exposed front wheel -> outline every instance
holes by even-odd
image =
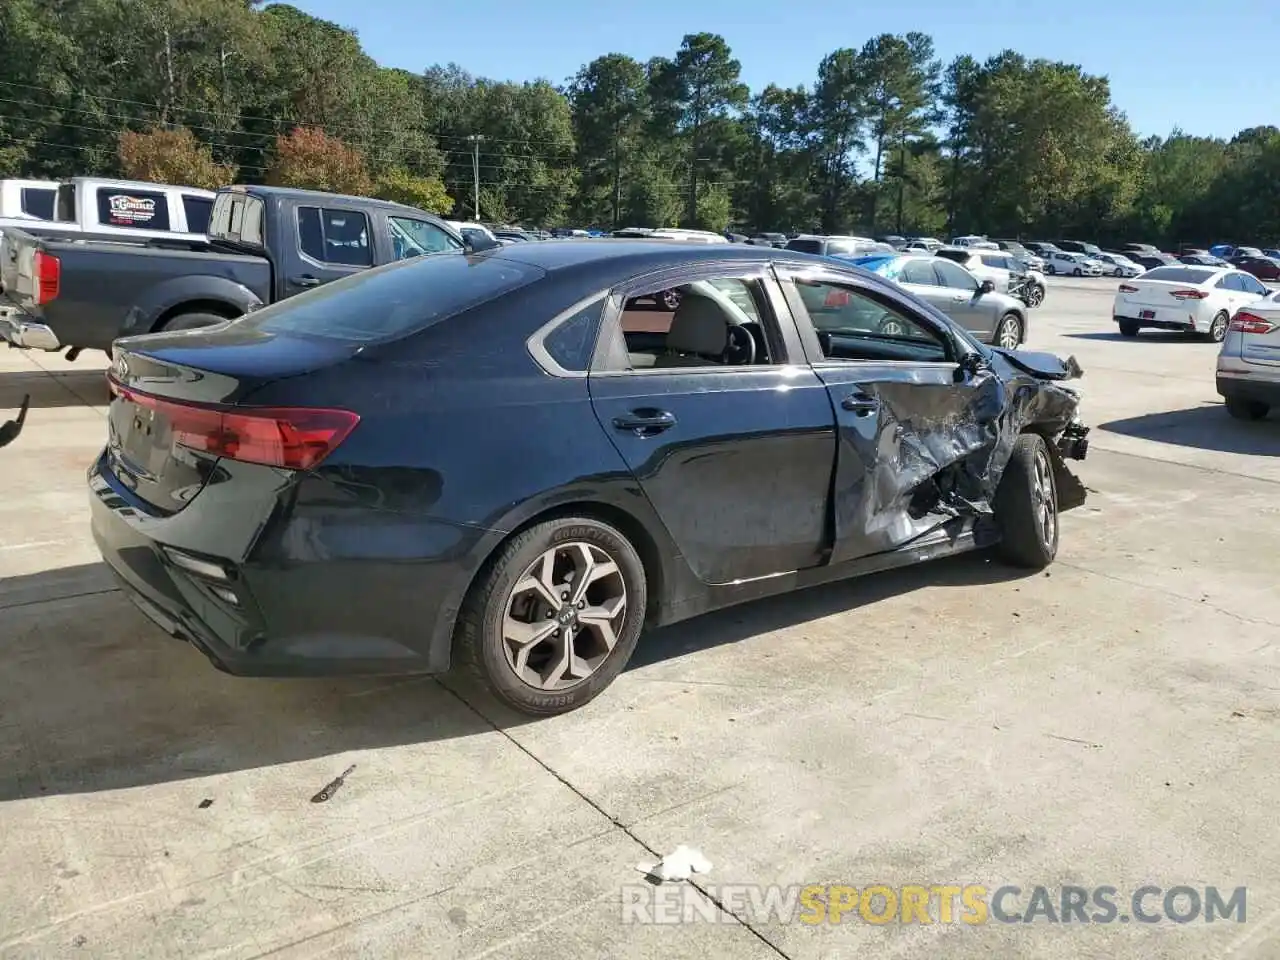
[[[524,713],[538,717],[565,713],[587,703],[612,682],[630,659],[642,629],[647,601],[647,583],[642,563],[633,545],[614,527],[591,518],[567,517],[542,522],[508,541],[469,593],[459,617],[455,641],[456,665],[476,673],[498,699]]]
[[[1216,343],[1221,343],[1225,338],[1225,334],[1227,330],[1229,322],[1228,314],[1224,311],[1217,314],[1213,319],[1207,335],[1210,341]]]
[[[1054,264],[1049,264],[1046,268],[1046,272],[1050,275],[1056,275],[1056,268]]]
[[[1059,540],[1058,507],[1056,484],[1050,452],[1044,438],[1037,434],[1027,433],[1019,436],[996,493],[993,506],[995,518],[1001,530],[1000,555],[1005,561],[1016,566],[1038,570],[1048,566],[1055,559]]]
[[[1078,277],[1083,276],[1082,270],[1078,267],[1073,270],[1073,276]]]
[[[1133,321],[1121,320],[1118,325],[1121,335],[1127,337],[1136,337],[1139,333],[1141,328],[1139,324]]]
[[[1265,418],[1269,412],[1269,405],[1258,401],[1235,397],[1226,399],[1225,404],[1228,414],[1236,419],[1245,420],[1259,420]]]
[[[1037,307],[1043,302],[1045,295],[1044,287],[1038,284],[1033,284],[1027,289],[1026,299],[1027,305],[1033,308]]]
[[[1022,325],[1020,320],[1014,313],[1004,314],[999,323],[994,338],[996,345],[1006,349],[1016,349],[1022,341]]]

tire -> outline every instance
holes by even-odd
[[[1118,322],[1120,334],[1125,337],[1137,337],[1141,328],[1137,322],[1128,320],[1121,320]]]
[[[1073,271],[1073,276],[1078,277],[1082,277],[1083,273],[1081,269],[1077,267]]]
[[[1028,288],[1027,295],[1027,302],[1028,306],[1034,308],[1039,306],[1043,303],[1045,295],[1045,288],[1039,284],[1034,284]]]
[[[541,522],[508,541],[484,570],[464,600],[454,637],[454,669],[474,674],[499,701],[529,716],[549,716],[569,712],[591,701],[615,679],[631,657],[643,627],[647,602],[647,581],[642,562],[633,545],[615,527],[588,517],[564,517]],[[585,599],[575,607],[565,575],[576,560],[575,580],[580,583],[585,552],[592,553],[597,572],[603,563],[613,564],[614,570],[587,582]],[[564,629],[572,629],[580,677],[556,676]],[[529,635],[546,634],[525,648],[532,652],[520,660],[516,645],[505,637],[509,620],[530,621]],[[583,625],[577,620],[579,609],[597,609],[595,624],[609,624],[616,639],[612,647],[606,647],[604,627]],[[561,609],[548,618],[547,591],[536,584],[549,582],[561,596]],[[552,556],[551,569],[541,577],[534,576],[548,555]],[[620,597],[622,605],[612,617],[604,616]]]
[[[1039,571],[1051,564],[1057,555],[1059,537],[1057,491],[1051,454],[1043,437],[1033,433],[1025,433],[1019,436],[994,498],[994,514],[1001,533],[999,555],[1007,564]]]
[[[226,322],[228,318],[215,314],[204,312],[192,312],[188,313],[181,313],[171,317],[156,329],[164,332],[193,329],[210,326]]]
[[[1051,263],[1046,266],[1046,273],[1050,275],[1056,275],[1056,266]]]
[[[1124,272],[1122,268],[1117,267],[1115,270],[1113,275],[1118,278],[1124,278]]]
[[[1269,405],[1263,402],[1236,397],[1227,397],[1225,401],[1226,410],[1230,416],[1236,419],[1249,421],[1260,420],[1266,417],[1270,409]]]
[[[1220,343],[1225,339],[1225,335],[1229,322],[1229,315],[1224,311],[1220,311],[1213,319],[1207,335],[1209,341],[1215,343]]]
[[[1004,349],[1016,349],[1021,344],[1023,336],[1023,327],[1021,319],[1014,313],[1010,312],[1005,314],[998,323],[993,336],[994,344]]]

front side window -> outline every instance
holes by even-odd
[[[815,332],[825,359],[847,361],[899,361],[940,362],[948,360],[951,352],[944,338],[928,325],[899,307],[879,300],[851,286],[825,281],[795,279],[794,289]]]
[[[440,227],[427,221],[411,218],[390,216],[387,220],[389,233],[394,253],[394,259],[403,259],[426,254],[451,251],[461,249],[461,245]]]
[[[163,231],[171,228],[166,194],[155,192],[127,190],[109,187],[100,187],[97,191],[97,202],[99,222],[105,226]]]
[[[1237,274],[1243,290],[1246,292],[1265,296],[1271,291],[1266,287],[1253,276],[1245,274]]]
[[[367,267],[373,264],[368,219],[363,212],[332,208],[298,207],[297,214],[300,244],[303,253],[317,262],[337,265]]]

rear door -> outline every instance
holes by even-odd
[[[312,204],[285,205],[280,210],[285,218],[284,235],[292,234],[293,243],[287,245],[283,258],[283,295],[287,297],[369,268],[375,264],[375,235],[369,214],[358,205],[344,202],[335,198]]]
[[[827,520],[830,484],[836,446],[834,417],[825,387],[806,362],[795,328],[766,264],[732,264],[654,274],[612,292],[587,382],[596,416],[695,575],[705,583],[725,583],[817,566],[825,561],[829,538]],[[682,300],[673,313],[651,300],[652,293],[675,288]]]
[[[814,369],[826,388],[837,419],[839,443],[832,493],[834,541],[830,560],[833,564],[900,548],[968,510],[965,499],[976,495],[976,480],[984,471],[1000,432],[995,423],[1003,408],[1003,386],[991,371],[963,372],[957,358],[972,347],[953,335],[941,322],[895,294],[865,284],[858,278],[823,269],[778,267],[779,277]]]

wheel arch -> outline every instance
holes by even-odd
[[[676,573],[653,532],[638,515],[616,504],[604,501],[581,498],[546,505],[534,511],[507,530],[486,543],[482,548],[482,558],[475,565],[463,588],[457,595],[457,601],[436,625],[436,642],[445,645],[451,660],[458,617],[464,600],[486,576],[505,545],[532,527],[547,521],[570,516],[597,520],[614,527],[627,538],[639,555],[646,579],[647,589],[646,624],[654,623],[668,603],[670,592],[677,578]]]
[[[244,313],[225,301],[206,299],[186,301],[173,305],[160,314],[152,323],[152,332],[160,331],[169,321],[178,316],[190,313],[206,313],[220,316],[226,319],[234,319]]]

